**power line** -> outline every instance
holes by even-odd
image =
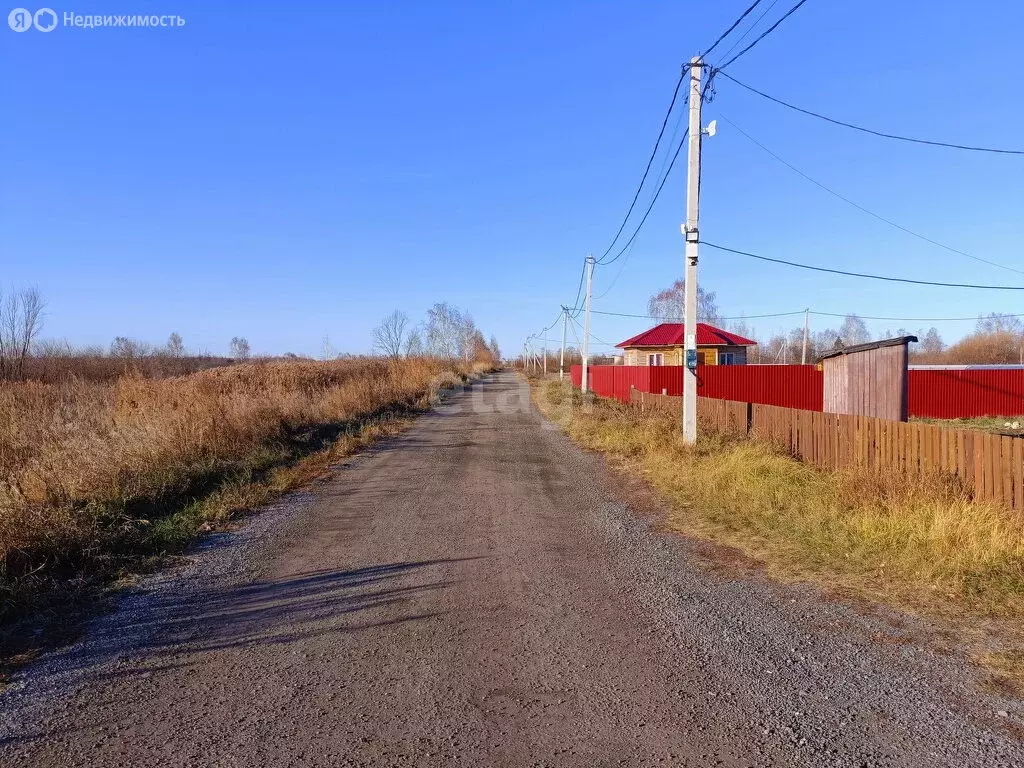
[[[748,15],[760,4],[761,0],[755,0],[755,2],[744,11],[739,18],[736,19],[729,28],[724,31],[719,37],[701,56],[704,57],[710,55],[713,51],[743,20]]]
[[[625,216],[615,236],[604,253],[598,260],[598,263],[611,252],[623,231],[634,208],[645,183],[654,160],[656,156],[668,122],[675,106],[678,95],[689,69],[689,64],[683,66],[678,80],[675,86],[669,107],[664,117],[653,149],[640,182]]]
[[[986,313],[980,313],[970,316],[948,317],[908,317],[886,316],[873,316],[861,314],[857,312],[845,312],[841,313],[801,309],[792,311],[749,315],[727,316],[708,318],[700,321],[748,320],[803,315],[806,311],[813,315],[831,317],[845,317],[853,315],[866,320],[874,320],[920,322],[936,322],[969,321],[984,317]],[[678,319],[646,314],[617,312],[596,310],[592,309],[590,313],[607,316],[659,320],[663,322],[672,322]],[[1015,314],[1007,313],[997,313],[1004,317],[1024,317],[1024,313]]]
[[[723,69],[730,65],[758,44],[762,40],[773,31],[784,21],[804,4],[808,0],[800,0],[776,22],[747,46],[717,69]]]
[[[942,317],[920,318],[873,316],[862,315],[855,313],[848,313],[844,314],[824,312],[810,310],[810,314],[819,316],[838,317],[846,317],[852,314],[856,315],[859,319],[870,320],[899,321],[910,322],[942,322],[965,321],[975,321],[985,317],[984,313],[966,317]],[[1024,314],[1000,314],[1001,317],[1024,317]]]
[[[774,7],[778,4],[779,0],[773,0],[771,3],[746,30],[730,47],[721,57],[726,58],[748,36]]]
[[[719,113],[719,117],[734,128],[742,135],[776,160],[805,179],[837,198],[859,210],[891,226],[926,242],[951,252],[979,262],[1024,275],[1024,271],[976,256],[945,244],[928,237],[897,223],[874,212],[846,197],[813,178],[781,157],[745,131],[723,114]]]
[[[804,314],[805,310],[801,309],[796,311],[764,314],[709,318],[715,321],[732,320],[741,320],[798,315]],[[674,319],[660,316],[602,311],[592,309],[590,313],[611,316],[660,320],[663,322],[670,322]]]
[[[594,301],[600,300],[609,294],[621,276],[632,254],[635,243],[630,244],[629,249],[616,274],[606,290],[599,295],[594,297]]]
[[[555,320],[548,326],[541,331],[537,336],[539,336],[546,333],[557,325],[563,314],[559,313]]]
[[[592,338],[602,345],[610,347],[615,347],[618,345],[611,344],[602,340],[598,337],[591,331],[590,336]],[[578,321],[574,318],[570,318],[575,325],[579,326]],[[583,330],[582,325],[579,329]]]
[[[580,297],[582,293],[585,275],[587,266],[586,259],[584,259],[583,268],[581,272],[580,279],[576,296],[572,303],[573,307],[571,311],[576,311],[581,308],[578,306]]]
[[[815,271],[876,280],[942,287],[949,287],[974,289],[1024,291],[1024,286],[981,285],[977,284],[949,283],[911,279],[852,272],[804,264],[760,255],[730,248],[701,240],[701,244],[722,251],[745,256],[765,261]]]
[[[715,70],[715,74],[720,74],[741,87],[766,99],[795,111],[835,124],[875,136],[907,142],[969,151],[1019,155],[1024,155],[1024,150],[995,148],[966,145],[922,139],[877,131],[854,124],[828,117],[819,113],[793,105],[739,81],[719,68]]]
[[[689,131],[688,129],[684,133],[678,145],[666,172],[661,181],[644,215],[626,245],[612,258],[606,261],[597,261],[598,264],[604,265],[612,263],[622,256],[627,249],[633,242],[639,233],[656,203],[677,159],[682,148],[685,144]]]
[[[628,249],[624,259],[612,281],[604,292],[594,299],[598,301],[609,294],[623,273],[626,265],[631,257],[635,243],[635,234],[627,246]],[[667,178],[667,173],[673,167],[669,165],[666,172],[666,167],[669,163],[670,156],[666,152],[659,172],[659,184],[655,196],[652,200],[651,206],[664,185]],[[686,112],[681,110],[673,128],[671,142],[675,142],[678,137],[678,131],[682,121],[686,116]],[[673,166],[682,144],[671,158]],[[685,142],[685,136],[679,141]],[[687,98],[684,104],[689,103]]]

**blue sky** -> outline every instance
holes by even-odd
[[[159,342],[177,330],[190,348],[225,353],[231,336],[246,335],[257,353],[319,353],[324,335],[340,351],[368,351],[372,326],[395,307],[418,319],[433,302],[447,300],[465,309],[509,351],[556,317],[559,305],[573,300],[583,256],[606,249],[639,180],[682,62],[710,44],[748,2],[431,2],[222,4],[125,0],[54,8],[81,14],[179,14],[186,26],[172,29],[69,29],[19,34],[0,28],[3,169],[0,173],[0,286],[37,285],[48,300],[47,336],[106,345],[118,334]],[[1024,4],[1008,0],[980,3],[811,0],[729,70],[739,79],[808,108],[884,130],[956,142],[1014,147],[1024,144],[1024,67],[1018,54]],[[1024,157],[975,154],[881,140],[799,116],[721,80],[704,119],[726,116],[781,156],[838,192],[918,232],[988,259],[1024,270]],[[731,247],[838,268],[939,280],[1024,285],[1024,277],[935,248],[866,216],[791,173],[721,121],[717,137],[705,140],[701,235]],[[1024,311],[1024,295],[885,284],[798,271],[704,250],[700,277],[729,316],[803,309],[891,316],[938,317]],[[671,177],[614,288],[594,308],[642,314],[648,296],[682,273],[683,173]],[[645,321],[596,316],[595,335],[612,343],[642,330]],[[763,336],[801,322],[782,318],[750,322]],[[620,263],[597,271],[595,294],[607,289]],[[972,328],[962,323],[936,323],[948,341]],[[925,324],[877,321],[871,331]],[[782,0],[767,17],[775,19],[793,3]]]

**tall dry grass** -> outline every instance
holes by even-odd
[[[149,378],[163,378],[183,375],[213,368],[231,365],[235,362],[229,358],[206,355],[175,356],[164,353],[155,353],[132,357],[121,357],[93,352],[84,352],[60,347],[57,351],[29,356],[24,360],[20,376],[12,374],[4,378],[17,381],[38,381],[48,383],[60,383],[77,380],[111,383],[126,375],[134,375]]]
[[[358,434],[373,420],[422,406],[438,387],[464,379],[466,368],[423,357],[419,359],[252,363],[203,371],[175,378],[151,379],[129,374],[109,383],[71,379],[52,384],[0,382],[0,620],[23,611],[39,593],[64,584],[114,576],[140,555],[151,554],[173,542],[188,541],[202,515],[181,516],[177,513],[209,495],[224,494],[226,485],[234,489],[267,471],[324,448],[346,435]]]

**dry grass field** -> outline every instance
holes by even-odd
[[[585,407],[579,393],[556,381],[536,388],[538,406],[580,444],[607,454],[627,473],[646,479],[670,506],[670,528],[732,547],[760,561],[773,576],[785,580],[807,580],[844,594],[884,601],[914,613],[949,622],[959,638],[976,644],[978,655],[1009,676],[1024,679],[1024,664],[1012,663],[1024,645],[1024,519],[996,505],[975,502],[961,490],[937,477],[917,479],[859,471],[821,472],[757,442],[702,436],[694,448],[683,444],[677,418],[656,414],[643,415],[612,400],[596,399]]]
[[[81,593],[143,568],[154,559],[183,550],[201,530],[220,525],[237,513],[314,476],[335,458],[380,434],[392,432],[441,388],[464,380],[470,368],[426,358],[394,360],[362,359],[322,363],[305,361],[240,364],[165,379],[126,375],[111,381],[92,382],[73,377],[53,383],[0,381],[0,627],[16,625],[20,619],[47,611],[59,615]]]

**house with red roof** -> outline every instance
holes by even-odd
[[[685,332],[683,323],[662,323],[616,345],[624,351],[624,364],[637,366],[660,365],[682,366],[685,344]],[[705,323],[697,323],[696,343],[698,352],[698,364],[709,365],[745,365],[747,361],[747,349],[757,342]]]

